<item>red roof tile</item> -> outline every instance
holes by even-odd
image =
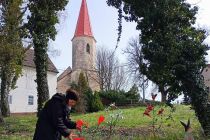
[[[79,15],[76,28],[75,32],[74,37],[83,36],[88,36],[93,37],[93,33],[92,33],[90,21],[88,11],[86,0],[82,0],[82,2]]]

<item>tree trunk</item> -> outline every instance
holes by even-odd
[[[208,100],[210,103],[210,93],[209,91]]]
[[[9,78],[7,74],[6,70],[2,69],[2,76],[1,81],[2,79],[1,84],[1,111],[3,116],[6,117],[10,116],[10,110],[8,100],[9,91],[10,83],[8,78]]]
[[[1,94],[0,96],[0,125],[4,122],[2,114],[1,105]]]
[[[37,116],[39,116],[41,111],[43,107],[45,102],[49,99],[49,91],[48,87],[47,72],[47,65],[48,61],[47,50],[47,44],[45,44],[41,41],[43,44],[34,43],[34,49],[35,57],[34,61],[36,66],[36,77],[38,97],[38,107],[37,112],[38,110]]]
[[[196,116],[197,116],[200,123],[204,131],[205,135],[209,138],[210,138],[210,102],[208,100],[208,96],[209,92],[205,89],[204,81],[200,81],[204,84],[195,85],[195,82],[190,82],[193,80],[189,79],[191,80],[186,80],[184,83],[186,88],[189,88],[186,90],[191,92],[188,92],[188,95],[191,99],[191,104],[193,108],[195,111]],[[195,79],[194,81],[196,81]]]
[[[200,123],[204,131],[205,135],[209,138],[210,138],[210,104],[208,102],[208,95],[207,91],[206,94],[202,94],[202,91],[201,94],[197,94],[196,90],[192,88],[192,91],[191,96],[189,95],[190,96],[192,101],[191,102],[191,103],[194,108],[196,115],[197,116]]]
[[[142,100],[144,104],[145,102],[145,83],[143,83],[142,87],[143,95],[143,100]],[[144,81],[144,79],[142,80]]]
[[[161,102],[164,102],[165,103],[167,99],[167,96],[165,92],[161,92]]]
[[[161,102],[166,103],[167,99],[167,92],[165,91],[163,86],[161,86],[160,85],[159,90],[161,93]]]
[[[207,114],[206,119],[207,117],[206,128],[205,127],[204,132],[208,137],[209,139],[210,137],[210,103],[208,103],[207,108]]]
[[[0,125],[4,123],[4,120],[2,115],[0,111]],[[1,112],[1,108],[0,110]]]
[[[192,98],[193,101],[192,102],[192,105],[194,108],[196,115],[197,116],[200,123],[204,131],[204,133],[209,139],[210,137],[210,106],[209,102],[206,106],[205,103],[202,103],[199,98]],[[196,104],[197,103],[199,103],[200,101],[200,106],[196,106]],[[196,99],[196,103],[195,104],[194,100],[195,101]]]

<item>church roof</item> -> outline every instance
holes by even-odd
[[[26,66],[35,68],[35,64],[33,60],[34,58],[34,50],[30,49],[26,51],[23,63],[23,66]],[[48,56],[48,71],[49,71],[53,72],[58,73],[58,71],[54,64],[52,62]]]
[[[92,32],[90,20],[89,16],[88,11],[86,0],[82,0],[82,2],[79,15],[76,28],[75,32],[74,37],[83,36],[88,36],[93,37],[93,33]]]
[[[59,81],[72,72],[72,70],[70,66],[65,70],[65,71],[58,76],[57,81]]]

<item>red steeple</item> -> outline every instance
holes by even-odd
[[[82,0],[82,2],[79,15],[76,28],[75,32],[74,37],[83,36],[88,36],[93,37],[93,34],[92,33],[90,21],[88,11],[86,0]]]

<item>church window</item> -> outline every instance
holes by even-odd
[[[90,55],[90,45],[88,43],[86,47],[86,53],[87,51]]]
[[[10,95],[9,94],[8,99],[9,104],[12,104],[12,95]]]
[[[28,98],[28,105],[33,105],[34,103],[34,96],[29,95]]]

